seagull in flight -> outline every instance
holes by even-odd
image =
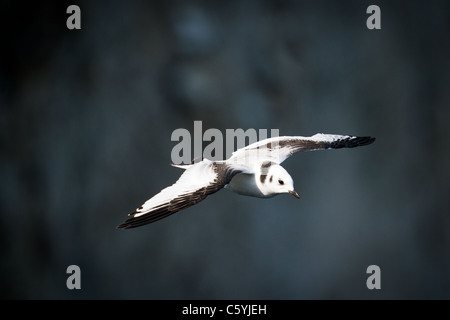
[[[222,161],[212,161],[207,159],[187,165],[172,165],[185,170],[178,180],[172,185],[162,190],[129,215],[128,219],[117,227],[127,229],[145,225],[157,221],[183,209],[190,207],[203,200],[209,195],[226,188],[238,194],[243,195],[262,198],[269,198],[281,194],[290,194],[300,199],[299,195],[294,189],[294,183],[292,177],[280,164],[295,153],[306,151],[347,148],[359,147],[373,143],[376,139],[370,136],[362,137],[344,135],[324,134],[319,133],[310,137],[292,136],[273,137],[256,142],[234,152],[229,159]]]

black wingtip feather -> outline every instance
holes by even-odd
[[[345,148],[351,148],[363,146],[368,145],[374,142],[376,138],[368,136],[364,136],[366,137],[351,137],[333,142],[330,148],[336,149]]]
[[[152,212],[138,217],[133,216],[138,212],[131,213],[132,217],[128,219],[116,227],[119,229],[129,229],[134,228],[145,225],[150,223],[155,222],[168,216],[178,211],[170,211],[166,209],[168,208],[162,208],[160,209]]]
[[[361,146],[368,145],[374,142],[377,139],[374,137],[366,136],[364,137],[360,137],[350,138],[348,142],[348,148],[358,147]]]

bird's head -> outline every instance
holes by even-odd
[[[266,174],[265,178],[261,178],[261,181],[267,191],[273,194],[277,194],[288,193],[293,195],[299,199],[300,197],[294,189],[294,183],[292,178],[288,172],[281,166],[276,164],[272,164],[266,168],[266,172],[264,172],[264,168],[262,168],[262,175]]]

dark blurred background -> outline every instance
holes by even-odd
[[[0,298],[21,299],[450,299],[450,203],[449,199],[450,109],[450,3],[446,1],[376,1],[75,1],[1,2],[0,121],[1,134],[0,173]],[[133,230],[115,229],[135,208],[177,179],[182,170],[171,167],[172,131],[181,127],[193,132],[194,120],[203,120],[203,129],[280,129],[280,135],[312,135],[318,132],[376,136],[376,142],[368,147],[298,154],[282,164],[291,173],[302,200],[285,194],[268,200],[239,196],[227,191],[218,192],[195,206],[153,224]],[[81,30],[66,29],[66,7],[72,3],[81,7]],[[81,290],[66,289],[66,268],[74,263],[81,268]],[[373,3],[381,8],[381,30],[368,30],[366,8]],[[375,264],[381,268],[381,290],[367,290],[367,266]]]

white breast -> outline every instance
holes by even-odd
[[[229,184],[227,188],[236,193],[243,195],[255,197],[264,198],[272,197],[274,195],[266,195],[261,192],[256,183],[255,176],[254,174],[241,174],[243,173],[235,175]]]

